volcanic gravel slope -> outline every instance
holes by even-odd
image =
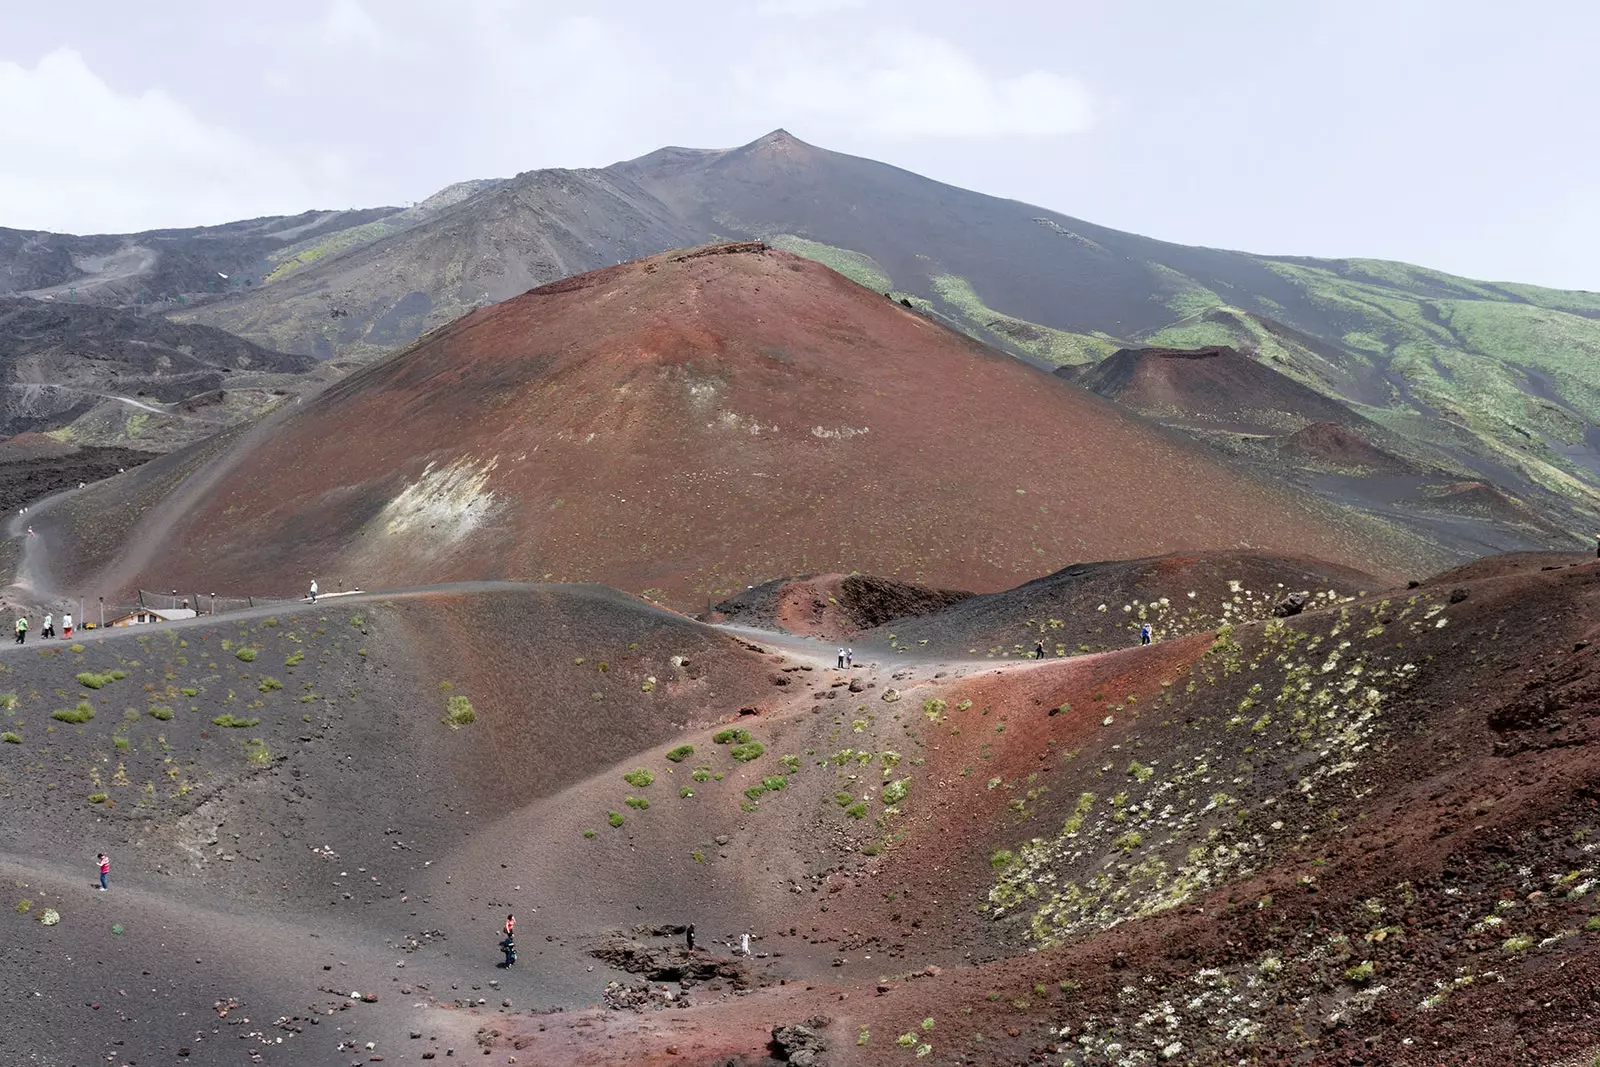
[[[853,569],[950,588],[994,591],[1073,559],[1251,544],[1396,571],[1428,550],[1387,545],[1381,526],[1237,474],[1203,450],[861,288],[818,264],[752,244],[665,255],[558,282],[460,320],[407,351],[355,374],[247,436],[174,508],[153,494],[129,548],[137,564],[111,570],[96,585],[297,591],[311,572],[371,588],[490,577],[599,581],[685,607],[782,574]],[[52,533],[77,557],[73,524]]]
[[[1599,770],[1591,746],[1600,704],[1600,565],[1569,555],[1486,560],[1405,591],[1325,598],[1298,618],[1248,621],[1139,648],[1039,663],[914,658],[858,641],[855,671],[831,671],[806,639],[740,640],[598,588],[477,586],[349,598],[3,652],[7,740],[0,744],[0,873],[13,897],[0,912],[0,993],[20,1007],[0,1032],[4,1062],[244,1062],[319,1064],[459,1058],[494,1064],[771,1064],[774,1025],[804,1023],[821,1035],[829,1065],[1205,1062],[1549,1065],[1593,1052],[1600,968]],[[519,917],[520,964],[496,971],[495,930],[508,911]],[[90,889],[94,852],[112,853],[113,891]],[[444,722],[454,698],[470,702],[475,722]],[[82,724],[51,717],[83,702],[96,714]],[[681,949],[686,922],[698,926],[699,951]]]
[[[1122,349],[1090,368],[1063,367],[1056,372],[1099,394],[1145,414],[1187,426],[1275,434],[1293,431],[1315,422],[1372,426],[1347,406],[1325,396],[1262,363],[1221,345],[1192,349],[1151,348]]]

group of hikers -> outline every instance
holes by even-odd
[[[26,616],[19,616],[14,623],[15,641],[19,645],[24,644],[29,630],[29,624]],[[41,639],[52,639],[57,637],[54,622],[54,615],[48,612],[44,615]],[[70,639],[74,629],[73,617],[70,612],[63,614],[62,621],[63,639]]]

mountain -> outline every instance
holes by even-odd
[[[366,224],[335,231],[307,249],[308,264],[285,277],[190,311],[189,315],[288,351],[366,358],[405,343],[472,308],[511,297],[537,283],[706,239],[756,238],[827,264],[875,291],[891,293],[980,338],[1044,365],[1091,363],[1131,346],[1230,346],[1424,446],[1450,453],[1461,476],[1533,484],[1582,516],[1580,527],[1600,520],[1600,295],[1463,279],[1402,263],[1260,255],[1177,245],[1100,226],[1038,207],[955,188],[879,163],[827,151],[777,131],[741,148],[716,151],[670,148],[602,169],[533,171],[485,188],[394,235],[383,236]]]
[[[1229,346],[1398,435],[1459,479],[1495,483],[1564,530],[1587,533],[1600,515],[1600,295],[1465,279],[1410,265],[1374,260],[1322,260],[1181,246],[1111,229],[1038,207],[955,188],[890,166],[817,148],[781,130],[732,150],[669,148],[601,169],[531,171],[503,181],[464,182],[411,209],[331,213],[116,238],[0,233],[0,277],[15,277],[12,288],[97,284],[107,298],[132,299],[120,274],[172,275],[164,309],[185,320],[220,326],[271,348],[329,358],[372,359],[480,307],[557,278],[706,240],[757,239],[824,263],[877,292],[888,292],[964,331],[1041,365],[1092,364],[1124,348]],[[213,294],[213,265],[244,282]]]
[[[63,441],[164,450],[257,415],[291,391],[305,387],[304,376],[318,365],[313,358],[273,351],[210,326],[178,323],[132,310],[22,298],[0,298],[0,436],[39,430],[50,431]]]
[[[952,588],[993,591],[1068,560],[1237,545],[1300,551],[1397,573],[1459,555],[1237,472],[1211,453],[862,287],[812,261],[751,243],[671,253],[563,280],[470,315],[250,429],[157,462],[66,502],[51,536],[52,558],[79,569],[55,575],[72,586],[296,591],[315,574],[369,587],[497,577],[600,581],[687,608],[785,573],[859,570]],[[146,517],[138,527],[113,536],[106,516]],[[122,559],[99,567],[107,541],[128,546]]]

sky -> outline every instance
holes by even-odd
[[[410,203],[454,182],[545,167],[601,166],[667,145],[732,148],[779,127],[822,147],[881,160],[954,184],[1166,240],[1276,254],[1399,259],[1478,278],[1600,290],[1600,99],[1592,46],[1600,37],[1600,6],[1583,0],[1544,0],[1513,6],[1479,0],[1346,0],[1335,5],[1259,0],[917,0],[695,0],[566,4],[510,0],[276,0],[269,4],[79,2],[7,5],[0,29],[0,226],[85,233],[186,226],[301,210]]]

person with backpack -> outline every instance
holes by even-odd
[[[53,614],[48,612],[44,617],[41,633],[41,639],[50,639],[54,637],[54,623]]]
[[[503,927],[503,939],[500,946],[504,954],[504,967],[509,968],[516,962],[516,948],[514,938],[515,919],[513,915],[508,914]]]
[[[16,643],[20,645],[25,643],[26,636],[28,628],[28,623],[26,617],[19,616],[15,623]]]

